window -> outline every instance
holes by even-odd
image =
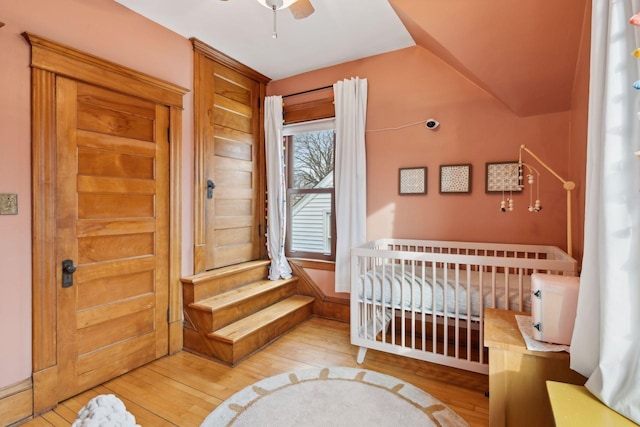
[[[287,168],[287,217],[288,221],[286,249],[286,256],[328,260],[335,260],[335,209],[333,172],[334,168],[334,150],[335,136],[333,119],[330,119],[285,126],[284,134],[286,138]]]

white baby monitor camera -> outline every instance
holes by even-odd
[[[433,119],[428,119],[426,122],[426,128],[432,130],[436,129],[439,125],[439,123],[437,120]]]

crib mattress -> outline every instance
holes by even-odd
[[[435,272],[430,266],[425,269],[394,265],[381,265],[359,276],[358,289],[359,300],[382,305],[383,307],[431,313],[453,315],[479,317],[484,308],[492,308],[531,311],[530,285],[530,277],[525,275],[472,271],[436,268]],[[522,294],[523,306],[519,306]],[[433,305],[435,300],[435,310]]]

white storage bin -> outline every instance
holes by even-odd
[[[575,320],[579,285],[579,277],[535,273],[531,275],[532,300],[531,304],[532,312],[533,334],[534,339],[552,343],[570,345]]]

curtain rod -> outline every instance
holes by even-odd
[[[304,91],[299,92],[286,95],[282,96],[283,99],[289,97],[297,96],[300,95],[313,92],[324,90],[328,89],[333,88],[333,85],[329,85],[329,86],[320,87],[320,88],[311,89]]]

